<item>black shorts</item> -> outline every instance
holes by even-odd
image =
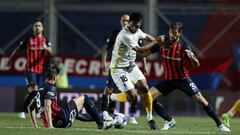
[[[188,95],[188,96],[192,96],[200,92],[196,85],[195,84],[190,78],[185,78],[187,79],[179,80],[165,80],[162,82],[161,82],[154,86],[156,88],[164,95],[167,95],[173,91],[177,89],[181,90],[182,91]]]
[[[106,81],[106,85],[108,88],[112,88],[118,90],[118,89],[112,78],[111,74],[110,73],[110,69],[108,75],[108,80]]]
[[[76,116],[78,113],[77,106],[73,100],[72,99],[69,103],[61,107],[61,110],[57,118],[53,120],[53,126],[56,128],[67,128],[71,127],[73,122],[76,117]]]
[[[39,87],[37,88],[43,87],[45,79],[45,77],[43,73],[42,74],[38,74],[34,72],[27,72],[25,73],[26,77],[26,85],[29,86],[36,85]]]

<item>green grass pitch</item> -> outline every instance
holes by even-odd
[[[66,129],[49,129],[43,128],[40,118],[38,122],[41,128],[33,128],[28,118],[24,119],[19,119],[16,113],[0,113],[0,135],[149,135],[160,134],[165,135],[163,134],[170,135],[207,135],[222,134],[226,134],[219,132],[215,124],[210,118],[206,117],[175,117],[177,124],[174,128],[168,131],[161,131],[159,130],[155,131],[151,131],[148,126],[145,117],[141,117],[137,118],[139,124],[133,125],[128,123],[126,127],[122,129],[118,129],[112,128],[108,130],[98,130],[96,124],[93,122],[82,122],[75,120],[73,127]],[[231,120],[231,132],[227,134],[236,135],[240,135],[240,121],[237,117]],[[163,120],[157,116],[154,116],[155,120],[159,128],[163,125]]]

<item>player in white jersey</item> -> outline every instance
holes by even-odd
[[[116,94],[112,94],[110,98],[114,101],[118,101],[123,102],[132,101],[136,100],[137,96],[135,89],[137,89],[140,94],[145,108],[147,113],[147,120],[151,129],[157,129],[152,115],[152,97],[148,90],[149,90],[145,76],[143,74],[136,64],[135,61],[137,53],[143,53],[147,50],[149,50],[154,46],[155,46],[157,42],[155,38],[141,31],[140,27],[142,19],[140,13],[132,13],[130,16],[129,24],[122,29],[118,35],[115,42],[110,65],[110,73],[112,78],[114,82],[118,88],[122,93]],[[144,39],[151,42],[149,44],[142,47],[141,48],[138,44],[139,39]]]

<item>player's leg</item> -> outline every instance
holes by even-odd
[[[112,79],[111,75],[109,73],[108,78],[108,79],[106,83],[106,87],[104,89],[102,96],[102,110],[103,112],[106,111],[110,113],[111,114],[115,113],[114,112],[115,104],[115,102],[109,99],[110,94],[114,91],[113,90],[117,88],[115,84]]]
[[[224,125],[222,123],[219,118],[219,117],[216,112],[213,108],[207,101],[203,96],[193,81],[189,78],[188,78],[183,80],[179,83],[178,84],[180,89],[188,95],[193,97],[193,99],[194,99],[202,106],[204,110],[208,115],[210,117],[214,120],[216,124],[220,131],[227,132],[231,131]]]
[[[175,89],[172,85],[165,81],[166,82],[160,83],[159,83],[156,85],[150,88],[150,92],[153,98],[153,108],[156,113],[165,120],[163,127],[162,126],[161,130],[167,130],[174,127],[176,124],[175,118],[174,120],[171,115],[167,112],[166,108],[159,102],[158,97],[160,97],[162,95],[167,95]]]
[[[113,124],[114,124],[112,119],[109,119],[111,117],[107,116],[105,116],[109,118],[108,119],[108,121],[106,122],[103,120],[107,118],[102,118],[99,116],[99,112],[96,106],[95,105],[93,100],[91,99],[86,95],[83,96],[81,96],[74,99],[73,100],[76,104],[78,112],[82,109],[83,106],[86,110],[88,114],[89,113],[93,119],[97,124],[99,129],[105,128],[104,129],[110,128]]]
[[[102,98],[101,107],[102,111],[108,111],[109,101],[109,96],[111,92],[111,90],[107,85],[104,89],[103,93],[102,94]]]
[[[36,73],[30,72],[26,72],[26,76],[27,90],[28,93],[27,96],[24,101],[24,108],[28,108],[27,107],[31,101],[38,93],[37,88],[38,90],[37,82],[37,78]]]
[[[133,68],[129,74],[129,76],[132,81],[135,85],[135,87],[138,91],[140,95],[145,109],[147,113],[147,120],[149,124],[150,128],[156,130],[156,125],[154,119],[153,121],[152,108],[152,104],[153,102],[151,92],[150,94],[146,79],[142,72],[141,71],[138,67],[139,66],[137,66],[133,67]]]
[[[240,111],[240,99],[238,99],[234,104],[231,109],[227,112],[223,114],[222,113],[221,119],[222,119],[224,124],[229,127],[230,127],[230,120],[236,113]]]
[[[139,101],[135,100],[131,102],[130,107],[130,112],[129,123],[134,124],[138,124],[138,123],[135,117],[138,106],[138,102]]]

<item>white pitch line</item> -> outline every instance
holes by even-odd
[[[194,134],[201,135],[217,134],[220,134],[216,132],[217,133],[207,132],[184,132],[170,131],[172,130],[166,131],[159,131],[161,130],[155,131],[151,131],[137,130],[139,131],[134,130],[118,129],[120,130],[115,129],[117,130],[107,130],[105,131],[115,132],[119,132],[134,133],[144,133],[159,134],[167,134],[167,133],[171,134],[169,133],[174,134],[185,134],[183,135],[187,134],[196,135]],[[84,131],[90,131],[99,132],[103,132],[104,130],[95,129],[79,128],[70,128],[66,130]],[[19,127],[9,126],[3,127],[1,126],[0,128],[15,129],[19,128],[22,129],[32,129],[35,127],[25,127],[21,126]]]

